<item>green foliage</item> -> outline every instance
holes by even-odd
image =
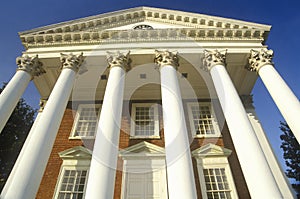
[[[293,188],[294,188],[298,195],[298,198],[300,198],[300,146],[286,122],[280,122],[281,125],[280,128],[283,133],[280,137],[282,141],[281,148],[282,148],[284,153],[283,156],[285,160],[285,163],[287,167],[286,172],[287,177],[291,179],[293,183],[292,184]]]
[[[0,135],[0,191],[3,187],[16,160],[31,127],[34,121],[36,110],[35,110],[27,104],[26,104],[25,100],[21,98],[18,103],[11,116],[2,131]],[[5,87],[5,83],[1,89],[0,87],[0,94]]]

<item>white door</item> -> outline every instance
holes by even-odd
[[[134,171],[130,171],[126,174],[125,195],[124,193],[125,199],[167,199],[167,193],[166,174],[165,169],[157,169],[152,171],[148,170],[146,173],[144,169],[144,171],[138,172],[138,170]]]

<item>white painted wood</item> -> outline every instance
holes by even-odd
[[[169,196],[170,199],[193,199],[197,198],[191,157],[190,153],[188,137],[183,107],[181,94],[177,77],[176,70],[172,65],[165,65],[160,68],[161,86],[164,127],[165,141],[166,159]]]
[[[100,199],[98,198],[108,199],[113,198],[114,193],[115,177],[117,163],[120,128],[121,117],[123,101],[124,83],[124,78],[125,72],[123,68],[115,66],[111,68],[107,84],[98,125],[91,163],[90,171],[88,179],[86,194],[86,198],[91,199]]]
[[[23,152],[21,160],[19,162],[20,166],[16,169],[14,174],[7,189],[5,188],[6,192],[1,194],[1,199],[30,199],[35,198],[37,192],[52,149],[56,136],[59,127],[74,83],[76,72],[69,68],[62,69],[62,71],[49,98],[41,116],[35,125],[35,129],[32,133],[30,140],[26,147],[26,151]]]
[[[0,133],[1,133],[3,129],[14,109],[29,83],[32,77],[29,73],[23,70],[18,70],[2,92],[0,96]]]
[[[214,65],[210,71],[217,94],[219,98],[222,109],[225,116],[226,120],[241,166],[250,194],[252,198],[283,198],[276,183],[267,161],[250,122],[243,106],[236,90],[224,66],[222,65]]]
[[[284,118],[295,136],[298,142],[299,144],[300,142],[300,124],[299,120],[300,112],[300,102],[288,86],[275,69],[272,65],[264,65],[266,66],[262,66],[259,70],[258,73],[267,89]]]

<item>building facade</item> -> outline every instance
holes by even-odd
[[[300,103],[275,70],[272,61],[273,52],[267,49],[265,43],[271,27],[266,25],[200,14],[146,7],[137,7],[42,27],[20,33],[20,37],[26,50],[17,60],[18,70],[0,97],[1,128],[3,127],[13,108],[32,79],[41,96],[41,108],[10,176],[1,194],[1,199],[52,199],[73,199],[77,198],[96,199],[118,198],[123,199],[146,199],[185,198],[190,199],[243,198],[295,198],[294,194],[273,152],[255,112],[252,100],[251,92],[258,76],[260,76],[295,135],[299,139],[299,125],[294,116],[300,114]],[[281,101],[278,95],[285,95],[290,101]]]

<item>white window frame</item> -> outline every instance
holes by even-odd
[[[201,189],[202,197],[204,199],[208,199],[206,186],[206,182],[204,176],[204,169],[217,169],[223,168],[225,169],[225,173],[228,183],[230,190],[231,199],[238,199],[238,197],[231,170],[230,167],[227,157],[231,154],[231,150],[215,145],[211,144],[208,144],[195,150],[192,153],[197,162],[197,168],[199,176],[199,181]]]
[[[85,194],[86,190],[88,177],[89,173],[90,164],[91,160],[92,152],[84,147],[80,146],[76,146],[78,147],[71,148],[59,153],[59,155],[62,159],[63,160],[57,180],[57,182],[53,196],[53,199],[57,199],[59,195],[61,186],[66,169],[67,170],[85,170],[87,171],[84,189],[83,192],[83,198],[85,198]]]
[[[87,185],[87,181],[89,172],[89,167],[81,166],[63,166],[61,169],[59,176],[59,180],[57,186],[57,188],[55,192],[55,196],[54,199],[57,199],[61,190],[60,189],[62,185],[63,180],[65,172],[68,170],[72,171],[73,170],[77,171],[80,170],[84,170],[88,173],[86,173],[86,177],[83,193],[83,199],[85,198],[85,193]],[[71,192],[69,193],[74,193],[72,192]]]
[[[95,139],[95,136],[97,128],[100,115],[101,109],[101,104],[80,104],[78,107],[75,118],[71,132],[69,139],[82,139],[80,138],[89,139]],[[80,120],[81,113],[84,108],[98,108],[100,109],[98,115],[98,117],[94,134],[93,136],[82,136],[76,135],[76,131],[79,123],[79,118]]]
[[[156,103],[132,103],[131,116],[131,125],[130,138],[136,139],[143,138],[160,138],[159,131],[159,121],[158,104]],[[135,131],[136,123],[135,125],[136,108],[139,107],[153,107],[154,109],[154,135],[146,136],[148,135],[135,135]]]
[[[188,113],[190,125],[191,132],[193,136],[193,137],[197,138],[208,137],[221,137],[221,135],[218,123],[215,115],[214,110],[211,103],[209,102],[189,102],[188,104],[187,102],[188,109]],[[196,131],[194,123],[194,120],[192,110],[192,106],[197,106],[198,104],[199,108],[201,106],[208,106],[211,113],[212,118],[211,122],[212,120],[213,129],[215,133],[213,134],[197,134]]]

